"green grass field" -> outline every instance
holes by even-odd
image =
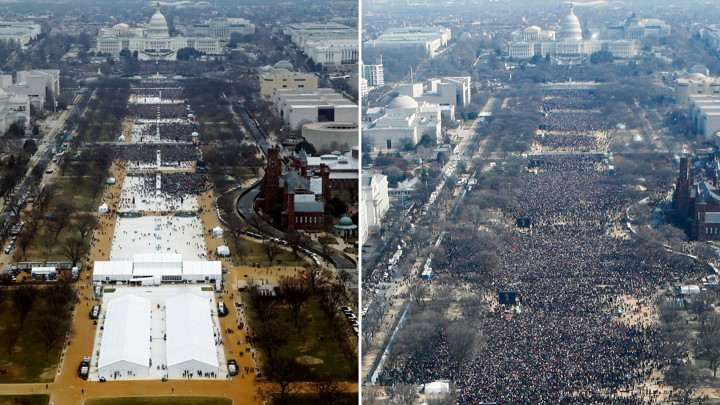
[[[0,398],[0,405],[48,405],[50,399],[48,395],[2,395]]]
[[[176,397],[133,397],[111,398],[103,398],[89,399],[85,401],[85,405],[232,405],[232,400],[228,398],[214,397]]]
[[[32,325],[34,314],[37,310],[31,310],[26,320],[22,331],[12,354],[9,357],[6,342],[6,328],[13,323],[19,323],[19,318],[8,297],[6,297],[0,306],[0,371],[6,371],[0,375],[0,383],[51,382],[54,378],[57,364],[59,360],[60,350],[51,350],[48,362],[44,362],[44,347],[36,337],[35,329]],[[42,305],[40,297],[33,307],[39,309]],[[36,402],[46,404],[48,402]]]
[[[346,381],[353,380],[355,375],[352,365],[343,355],[336,340],[333,336],[333,331],[320,307],[318,300],[313,297],[306,305],[305,310],[312,319],[301,331],[301,335],[298,334],[294,326],[290,312],[283,304],[279,306],[276,318],[280,322],[282,329],[289,331],[286,335],[287,342],[278,352],[279,357],[299,359],[303,360],[310,368],[319,373],[328,374]]]

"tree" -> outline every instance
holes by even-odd
[[[198,59],[203,53],[195,49],[190,47],[185,47],[187,48],[182,48],[177,51],[177,60],[182,61],[186,61]]]
[[[473,360],[479,350],[481,337],[478,331],[463,320],[464,321],[456,321],[450,324],[446,333],[449,351],[448,359],[454,369],[455,375],[460,375],[460,371],[462,364]]]
[[[300,253],[302,249],[306,249],[310,243],[307,237],[304,233],[299,232],[295,230],[293,230],[285,233],[285,240],[287,241],[291,248],[296,260],[300,258]]]
[[[36,286],[32,284],[20,284],[11,292],[11,299],[18,314],[21,328],[24,326],[24,323],[37,298],[38,290]]]
[[[602,50],[594,52],[590,56],[590,62],[593,64],[599,64],[610,63],[613,61],[613,57],[612,53],[606,50]]]
[[[283,327],[275,320],[273,319],[260,323],[255,329],[254,344],[262,350],[266,357],[269,363],[271,363],[275,360],[278,351],[286,341],[283,337],[284,333]]]
[[[248,302],[250,307],[254,312],[260,323],[264,323],[269,321],[275,316],[277,307],[277,302],[275,298],[269,295],[262,294],[256,286],[249,289],[249,297]]]
[[[24,142],[23,146],[23,150],[29,154],[30,155],[34,155],[38,148],[36,142],[32,139],[28,139]],[[37,128],[37,126],[34,127]]]
[[[299,363],[293,359],[281,358],[277,358],[270,361],[266,371],[266,378],[268,382],[272,383],[279,393],[278,403],[283,404],[287,404],[290,398],[300,391],[302,387],[302,381],[304,381],[310,371],[305,365]]]
[[[418,396],[417,390],[413,385],[407,384],[398,384],[394,386],[387,389],[390,396],[396,404],[401,405],[412,405],[414,401]]]
[[[45,362],[47,362],[51,351],[56,348],[60,348],[63,340],[66,335],[71,329],[71,321],[68,314],[59,314],[49,310],[37,316],[35,324],[36,335],[45,348],[44,356]]]
[[[73,236],[68,238],[65,242],[62,247],[62,254],[66,257],[72,262],[72,267],[76,266],[77,262],[90,251],[90,246],[85,239]]]
[[[310,389],[317,394],[320,405],[332,405],[336,403],[338,394],[346,392],[348,387],[345,383],[336,380],[332,375],[326,374],[321,374],[314,381],[310,382]]]
[[[52,232],[53,238],[53,244],[56,244],[60,233],[70,224],[72,214],[76,211],[75,203],[74,200],[66,198],[61,198],[56,203],[54,213],[51,217],[47,228]]]
[[[263,250],[267,256],[271,265],[274,260],[283,250],[282,246],[278,243],[274,241],[269,238],[265,238],[262,242],[262,246]]]
[[[26,249],[32,244],[35,234],[32,230],[26,227],[21,230],[16,242],[22,251],[22,255],[25,256],[26,254]]]
[[[293,277],[284,276],[280,276],[278,280],[281,293],[290,310],[293,317],[294,324],[299,336],[300,334],[300,329],[298,319],[300,313],[309,296],[309,290],[300,277],[292,276]]]
[[[713,312],[705,312],[700,316],[698,343],[696,350],[697,356],[708,361],[708,366],[713,373],[713,377],[716,377],[717,370],[720,365],[720,314]]]
[[[318,290],[326,285],[330,280],[332,275],[331,271],[316,264],[312,263],[313,264],[307,264],[301,272],[300,274],[302,278],[307,285],[314,294],[317,294]]]
[[[345,288],[340,284],[334,283],[323,288],[320,294],[320,305],[327,317],[329,322],[333,322],[332,321],[339,308],[345,293]]]
[[[17,323],[10,323],[5,329],[4,333],[5,337],[5,342],[8,353],[8,359],[11,355],[15,348],[16,344],[19,339],[22,329]]]
[[[672,366],[665,373],[665,382],[674,388],[673,398],[681,404],[687,405],[699,403],[701,388],[709,383],[709,375],[703,370],[691,364],[678,364]]]
[[[94,214],[90,213],[82,213],[76,217],[72,227],[79,233],[81,239],[85,239],[98,225],[98,219]]]

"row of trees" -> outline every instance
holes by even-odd
[[[312,386],[328,395],[344,391],[346,386],[338,381],[353,379],[357,367],[350,367],[352,375],[343,376],[317,372],[291,358],[279,355],[279,351],[287,344],[285,328],[279,314],[280,308],[285,307],[289,313],[294,333],[303,340],[308,339],[306,327],[311,323],[320,321],[312,318],[308,312],[308,307],[314,300],[322,310],[335,339],[348,360],[357,362],[357,345],[351,343],[350,331],[346,320],[338,315],[339,308],[346,299],[343,281],[333,276],[331,271],[323,267],[312,264],[307,266],[296,276],[280,276],[277,296],[265,294],[256,288],[249,290],[247,302],[255,320],[251,336],[253,344],[260,349],[264,356],[263,367],[267,380],[274,384],[268,394],[277,392],[280,403],[287,403],[301,388],[303,382],[311,381]]]
[[[21,336],[25,335],[32,336],[33,339],[41,342],[44,349],[43,354],[44,361],[47,362],[52,351],[61,348],[65,337],[72,332],[71,308],[77,301],[77,295],[73,287],[68,282],[61,281],[44,286],[28,283],[17,284],[11,287],[0,288],[0,306],[5,301],[9,302],[17,316],[17,321],[12,321],[5,327],[4,340],[8,360],[10,359]],[[27,321],[31,312],[33,316],[29,331]]]

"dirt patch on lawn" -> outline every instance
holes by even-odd
[[[317,365],[322,364],[325,362],[321,359],[310,356],[307,355],[296,358],[297,362],[304,365]]]

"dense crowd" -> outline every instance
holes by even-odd
[[[188,116],[186,104],[128,104],[128,110],[129,114],[132,118],[137,119],[151,120],[159,118],[163,119],[180,118],[184,118]]]
[[[613,125],[602,112],[578,111],[566,111],[562,112],[550,112],[540,119],[539,129],[546,131],[560,131],[579,132],[606,131],[612,129]]]
[[[164,199],[170,201],[181,201],[191,196],[196,196],[208,189],[207,177],[203,174],[191,172],[176,172],[174,173],[163,173],[160,178],[160,191]],[[141,177],[141,181],[130,187],[127,191],[129,195],[137,196],[137,198],[148,201],[157,197],[157,173],[146,173],[144,174],[135,174],[134,177]],[[133,198],[121,199],[121,206],[128,206],[135,205],[134,197]]]
[[[154,87],[152,88],[137,88],[133,91],[139,98],[148,97],[155,97],[162,96],[163,99],[184,99],[183,94],[183,90],[180,88],[158,88]]]
[[[197,125],[180,122],[158,122],[160,123],[148,124],[143,125],[139,134],[139,141],[142,142],[149,140],[158,141],[192,142],[193,140],[192,133],[198,131]],[[159,139],[157,139],[158,128],[159,126]]]
[[[588,110],[596,107],[596,103],[592,94],[587,90],[546,90],[543,92],[542,107],[544,111],[561,110]]]
[[[161,162],[163,166],[182,166],[182,164],[190,161],[194,161],[198,159],[198,150],[194,145],[171,144],[133,144],[129,145],[118,146],[118,155],[123,157],[131,166],[156,166],[158,151],[160,152]]]
[[[535,136],[534,142],[546,148],[562,151],[573,151],[588,152],[600,149],[606,149],[609,145],[607,138],[592,135],[580,134],[568,134],[546,133],[542,133]]]
[[[399,382],[415,384],[441,379],[453,379],[459,390],[461,403],[496,402],[500,404],[638,404],[659,402],[659,393],[638,387],[654,370],[667,362],[658,349],[661,343],[656,328],[646,323],[621,322],[617,311],[628,310],[628,305],[620,296],[633,296],[649,302],[659,286],[695,275],[696,268],[687,257],[641,247],[639,242],[621,237],[614,232],[621,222],[625,208],[639,197],[636,192],[615,181],[603,170],[602,155],[540,156],[532,163],[537,172],[524,172],[516,199],[517,211],[505,213],[509,221],[521,215],[531,217],[533,225],[532,232],[510,232],[498,234],[502,248],[494,249],[500,264],[491,270],[492,289],[517,291],[522,308],[504,317],[501,307],[467,321],[484,336],[480,352],[462,364],[457,373],[447,360],[450,343],[440,330],[430,342],[428,350],[410,356],[384,370],[380,382],[388,386]],[[466,230],[457,230],[443,242],[444,254],[449,257],[470,258],[478,248],[476,244],[458,242]],[[468,258],[460,269],[454,266],[436,267],[436,274],[456,277],[482,267],[480,262]]]

